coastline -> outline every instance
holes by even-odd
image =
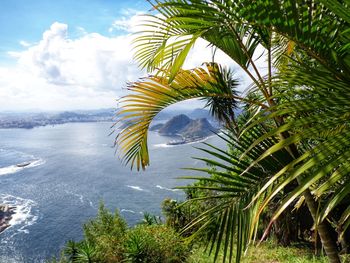
[[[16,207],[7,205],[8,204],[0,204],[0,233],[1,233],[6,229],[11,226],[10,223],[11,220],[13,215],[15,214],[15,211]]]
[[[210,138],[214,137],[218,134],[214,134],[209,136],[204,137],[196,138],[189,139],[189,138],[176,141],[170,141],[165,144],[169,146],[183,145],[197,143],[203,142]]]
[[[54,126],[63,125],[69,123],[114,123],[114,121],[112,120],[98,120],[96,121],[92,120],[90,121],[66,121],[58,123],[49,123],[41,124],[19,125],[3,126],[0,122],[0,129],[6,130],[17,129],[31,130],[32,129],[37,128],[50,126]]]

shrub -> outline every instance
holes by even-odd
[[[106,262],[119,262],[123,259],[124,249],[124,241],[127,230],[127,225],[124,219],[120,215],[117,210],[113,215],[101,202],[99,209],[98,214],[96,218],[91,220],[83,226],[84,231],[85,241],[97,250],[98,256],[99,261]]]
[[[134,263],[138,262],[153,263],[170,263],[185,262],[188,254],[188,249],[179,236],[173,229],[162,225],[139,225],[129,230],[127,235],[127,239],[125,243],[125,249],[127,261]]]

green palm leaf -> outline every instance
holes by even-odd
[[[251,200],[262,187],[271,174],[282,168],[284,163],[288,163],[291,159],[289,153],[283,149],[268,157],[265,161],[264,166],[258,165],[252,167],[250,171],[243,173],[250,164],[249,160],[253,159],[269,147],[274,144],[274,139],[267,140],[265,145],[256,148],[256,151],[251,151],[246,155],[247,161],[239,159],[244,150],[247,146],[264,133],[264,128],[258,126],[243,135],[238,139],[231,133],[226,133],[226,135],[220,137],[228,142],[229,148],[235,149],[239,152],[226,151],[209,144],[203,144],[208,147],[203,147],[197,148],[210,156],[210,158],[195,158],[209,165],[209,168],[189,168],[190,170],[206,174],[202,177],[194,176],[180,177],[183,179],[193,179],[205,182],[210,182],[212,186],[192,185],[180,188],[185,189],[204,189],[213,193],[200,199],[203,200],[215,200],[213,207],[207,206],[207,210],[194,219],[184,230],[185,231],[191,228],[200,226],[198,232],[195,236],[202,232],[208,234],[209,252],[214,254],[215,261],[221,248],[224,252],[224,262],[227,260],[231,262],[234,250],[236,250],[236,262],[240,262],[243,253],[247,248],[250,243],[255,237],[259,221],[256,216],[264,196],[251,205]],[[196,199],[189,202],[198,200]]]
[[[251,144],[244,154],[248,153],[254,148],[261,144],[268,138],[277,136],[284,132],[288,132],[290,136],[272,146],[252,162],[246,171],[260,163],[263,159],[276,152],[294,145],[302,145],[311,141],[314,142],[309,149],[305,149],[303,154],[285,166],[268,181],[260,190],[253,200],[261,197],[268,188],[272,187],[270,195],[266,196],[260,208],[260,212],[266,207],[270,200],[295,179],[299,180],[299,187],[295,188],[283,201],[272,220],[276,219],[294,200],[302,195],[307,188],[314,188],[313,192],[317,197],[328,196],[328,201],[322,206],[316,222],[321,222],[326,219],[330,212],[348,197],[349,187],[347,182],[349,177],[350,148],[349,116],[350,104],[347,98],[350,94],[350,83],[337,79],[331,72],[327,74],[293,67],[279,75],[279,80],[299,88],[297,92],[295,91],[278,95],[282,99],[288,97],[285,101],[272,109],[273,113],[268,114],[251,125],[246,131],[252,128],[260,122],[272,118],[284,116],[285,124],[274,129],[259,138]]]
[[[231,106],[221,110],[223,116],[233,118],[233,107],[238,104],[234,101],[242,99],[236,95],[234,90],[237,86],[236,82],[231,79],[227,79],[224,69],[218,65],[213,63],[209,63],[202,68],[197,68],[193,70],[181,70],[170,84],[168,75],[158,76],[153,76],[143,79],[139,82],[131,83],[129,88],[133,93],[122,98],[120,102],[121,108],[118,113],[119,121],[123,123],[125,127],[120,130],[116,140],[121,155],[126,163],[131,163],[132,168],[135,164],[137,169],[144,168],[149,164],[149,160],[147,144],[147,138],[148,128],[154,117],[163,109],[172,104],[189,99],[198,98],[208,99],[211,109],[217,112],[219,108],[217,105],[227,104]]]
[[[347,1],[260,0],[256,1],[241,0],[233,1],[195,1],[167,0],[153,2],[153,6],[160,14],[146,17],[145,25],[149,30],[143,31],[135,41],[136,57],[141,66],[151,71],[156,70],[155,75],[130,84],[129,89],[134,92],[121,100],[122,110],[117,114],[124,125],[115,141],[125,162],[143,169],[149,164],[147,144],[147,131],[152,119],[164,108],[179,101],[194,98],[205,98],[214,115],[227,123],[231,132],[222,137],[232,150],[227,152],[213,147],[201,150],[215,158],[197,158],[216,168],[215,174],[211,169],[193,169],[211,176],[205,180],[215,185],[202,188],[215,193],[211,198],[220,199],[220,206],[213,207],[196,219],[189,227],[200,223],[202,231],[214,225],[216,230],[210,234],[210,251],[215,251],[216,256],[221,246],[231,261],[233,236],[237,237],[237,261],[251,239],[261,213],[274,198],[282,197],[280,208],[276,210],[273,221],[290,205],[305,192],[310,198],[305,198],[316,223],[322,223],[340,203],[344,203],[350,192],[348,183],[350,156],[349,110],[350,84],[350,41],[349,16],[346,12],[349,8]],[[198,38],[206,39],[212,46],[220,49],[233,59],[250,77],[254,85],[245,98],[239,97],[234,91],[237,83],[231,81],[228,73],[216,64],[212,63],[193,70],[181,70],[183,63]],[[254,109],[255,113],[243,123],[236,123],[232,109],[237,106],[237,100],[248,103],[247,109]],[[253,58],[261,45],[267,52],[267,76],[262,75]],[[350,208],[346,208],[337,223],[346,228],[350,225]],[[315,205],[309,190],[322,201],[319,216],[311,207]],[[291,184],[293,190],[283,195],[283,190]],[[325,247],[328,254],[334,254],[334,248]],[[339,262],[339,258],[333,257],[334,262]],[[276,67],[276,73],[272,68],[272,62]]]

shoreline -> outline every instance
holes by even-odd
[[[28,126],[19,125],[7,126],[2,126],[0,123],[0,129],[6,130],[15,129],[31,130],[36,128],[52,126],[52,127],[66,124],[75,123],[113,123],[116,121],[110,120],[106,120],[96,121],[92,120],[90,121],[67,121],[59,123],[53,123],[39,124],[35,124]]]
[[[209,136],[196,139],[185,139],[181,141],[180,140],[178,141],[173,141],[175,142],[170,141],[165,144],[169,146],[183,145],[196,143],[203,142],[210,138],[217,136],[217,134],[214,134]]]
[[[1,233],[9,227],[11,226],[10,222],[12,218],[12,217],[15,213],[16,206],[10,206],[7,204],[0,204],[0,233]]]

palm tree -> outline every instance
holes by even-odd
[[[335,220],[329,214],[350,194],[349,173],[349,119],[350,55],[349,34],[350,8],[348,3],[336,0],[304,1],[299,0],[275,1],[268,0],[252,1],[245,0],[231,1],[192,1],[170,0],[152,3],[159,14],[146,16],[145,24],[150,28],[135,40],[136,59],[154,75],[129,85],[129,89],[134,92],[121,100],[120,120],[129,122],[117,137],[116,142],[126,163],[144,169],[149,163],[147,144],[147,130],[153,118],[164,108],[179,101],[194,98],[206,98],[212,111],[224,116],[229,128],[237,125],[231,125],[234,118],[232,111],[239,101],[246,103],[255,111],[252,118],[239,129],[231,129],[235,136],[227,135],[228,143],[241,147],[238,158],[216,148],[210,152],[230,165],[214,164],[225,169],[214,191],[225,192],[227,205],[214,208],[204,216],[217,220],[218,234],[211,239],[217,243],[217,249],[223,242],[225,251],[232,247],[233,232],[228,230],[239,225],[237,248],[239,252],[249,243],[261,213],[270,201],[285,188],[296,181],[298,186],[282,198],[283,202],[273,218],[272,222],[291,204],[298,198],[305,201],[314,220],[330,262],[340,262],[335,241],[330,238],[330,222],[345,231],[350,223],[350,206],[345,209],[340,217]],[[190,49],[199,38],[206,40],[212,47],[219,48],[235,61],[252,80],[252,86],[247,96],[238,95],[235,89],[237,82],[228,78],[224,68],[214,63],[207,63],[203,67],[190,70],[181,69]],[[267,74],[262,73],[254,58],[260,46],[265,49]],[[249,215],[249,226],[242,226],[243,214]],[[241,183],[248,180],[257,187],[247,191],[247,185]],[[266,135],[256,132],[267,125]],[[247,157],[250,161],[242,166],[241,161]],[[259,171],[262,166],[264,176]],[[236,253],[239,262],[240,253]],[[241,197],[236,195],[245,192]],[[271,165],[277,169],[269,169]]]
[[[85,241],[78,242],[78,243],[71,240],[69,241],[68,241],[64,250],[64,253],[67,258],[68,262],[77,263],[87,263],[98,262],[97,257],[98,250],[91,244],[89,242]]]
[[[85,241],[83,241],[79,243],[79,246],[76,258],[76,260],[72,262],[83,263],[90,263],[99,262],[98,257],[97,258],[98,251],[95,246]]]
[[[79,244],[73,241],[74,240],[69,240],[66,245],[64,249],[64,253],[67,258],[68,262],[76,262],[77,260],[79,248]]]

